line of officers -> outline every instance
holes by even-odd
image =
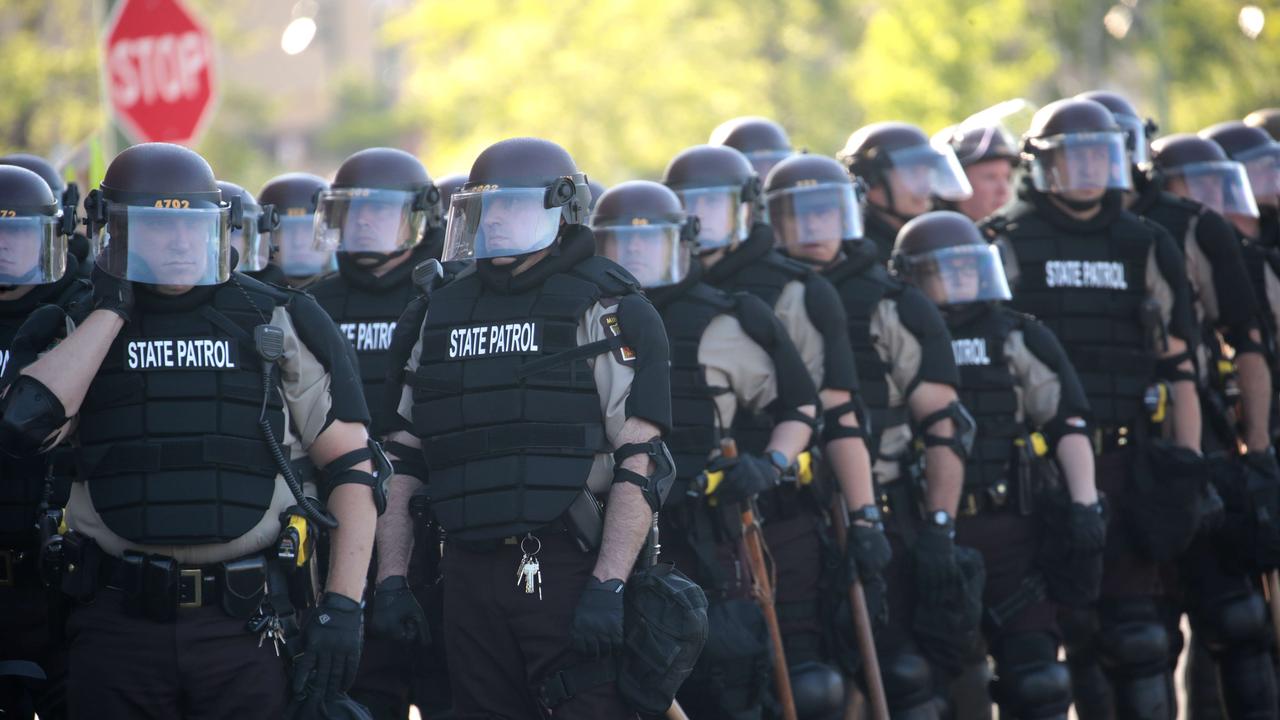
[[[1193,718],[1278,718],[1276,645],[1267,606],[1280,562],[1280,477],[1273,449],[1280,307],[1280,173],[1279,110],[1165,138],[1122,97],[1097,91],[1041,107],[1019,141],[988,111],[930,138],[909,123],[879,123],[857,130],[836,158],[794,152],[781,126],[762,118],[737,118],[671,160],[662,179],[594,188],[562,147],[533,137],[504,140],[481,152],[467,176],[433,182],[416,158],[382,147],[348,157],[330,181],[297,172],[271,180],[255,198],[184,147],[148,143],[123,150],[84,201],[40,158],[14,154],[0,164],[0,708],[8,718],[406,718],[411,702],[428,718],[876,718],[881,694],[892,718],[1021,718],[1174,718],[1174,665],[1188,642],[1187,701]],[[860,621],[874,634],[875,664],[857,641]],[[869,612],[851,612],[856,584]]]

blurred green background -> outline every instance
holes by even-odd
[[[218,46],[219,103],[197,146],[221,177],[257,189],[269,176],[294,169],[330,174],[345,155],[369,145],[396,145],[418,153],[434,176],[466,171],[477,152],[497,139],[528,133],[565,144],[585,172],[609,184],[633,177],[656,177],[679,149],[705,140],[715,124],[739,114],[762,114],[783,122],[797,147],[831,155],[863,123],[891,119],[912,121],[932,132],[1002,100],[1023,96],[1038,104],[1094,87],[1121,91],[1166,131],[1191,131],[1280,101],[1280,0],[850,0],[601,0],[579,3],[514,0],[185,0],[211,28]],[[0,150],[38,152],[85,175],[94,137],[110,142],[97,63],[107,0],[5,0],[0,25]]]

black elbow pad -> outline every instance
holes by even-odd
[[[52,437],[67,421],[64,406],[54,393],[37,379],[26,375],[19,375],[9,388],[3,400],[3,413],[0,417],[0,447],[6,454],[16,457],[27,457],[50,450]]]

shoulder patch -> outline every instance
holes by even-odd
[[[617,312],[603,314],[600,319],[606,338],[620,337],[622,333],[621,324]],[[628,346],[624,344],[616,347],[611,351],[616,361],[625,365],[633,365],[636,360],[636,353]]]

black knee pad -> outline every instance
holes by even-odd
[[[1221,598],[1210,602],[1206,608],[1196,614],[1196,632],[1209,651],[1216,656],[1243,647],[1263,647],[1267,640],[1266,629],[1267,618],[1265,605],[1259,593],[1252,593]]]
[[[821,720],[840,714],[845,702],[845,689],[843,679],[840,673],[830,665],[813,661],[807,661],[790,666],[789,671],[796,713],[800,720]]]
[[[1099,639],[1099,660],[1109,673],[1124,677],[1144,677],[1168,672],[1169,635],[1161,622],[1123,622],[1105,627]]]
[[[930,666],[923,656],[909,652],[900,652],[882,660],[881,667],[882,676],[889,708],[894,717],[898,717],[900,712],[906,712],[914,708],[931,704],[934,696],[933,678]]]
[[[1066,666],[1057,661],[1057,640],[1048,633],[1032,633],[1021,633],[1000,639],[993,652],[997,665],[997,679],[991,683],[992,698],[1000,705],[1002,715],[1022,720],[1063,717],[1072,702],[1071,675]]]

